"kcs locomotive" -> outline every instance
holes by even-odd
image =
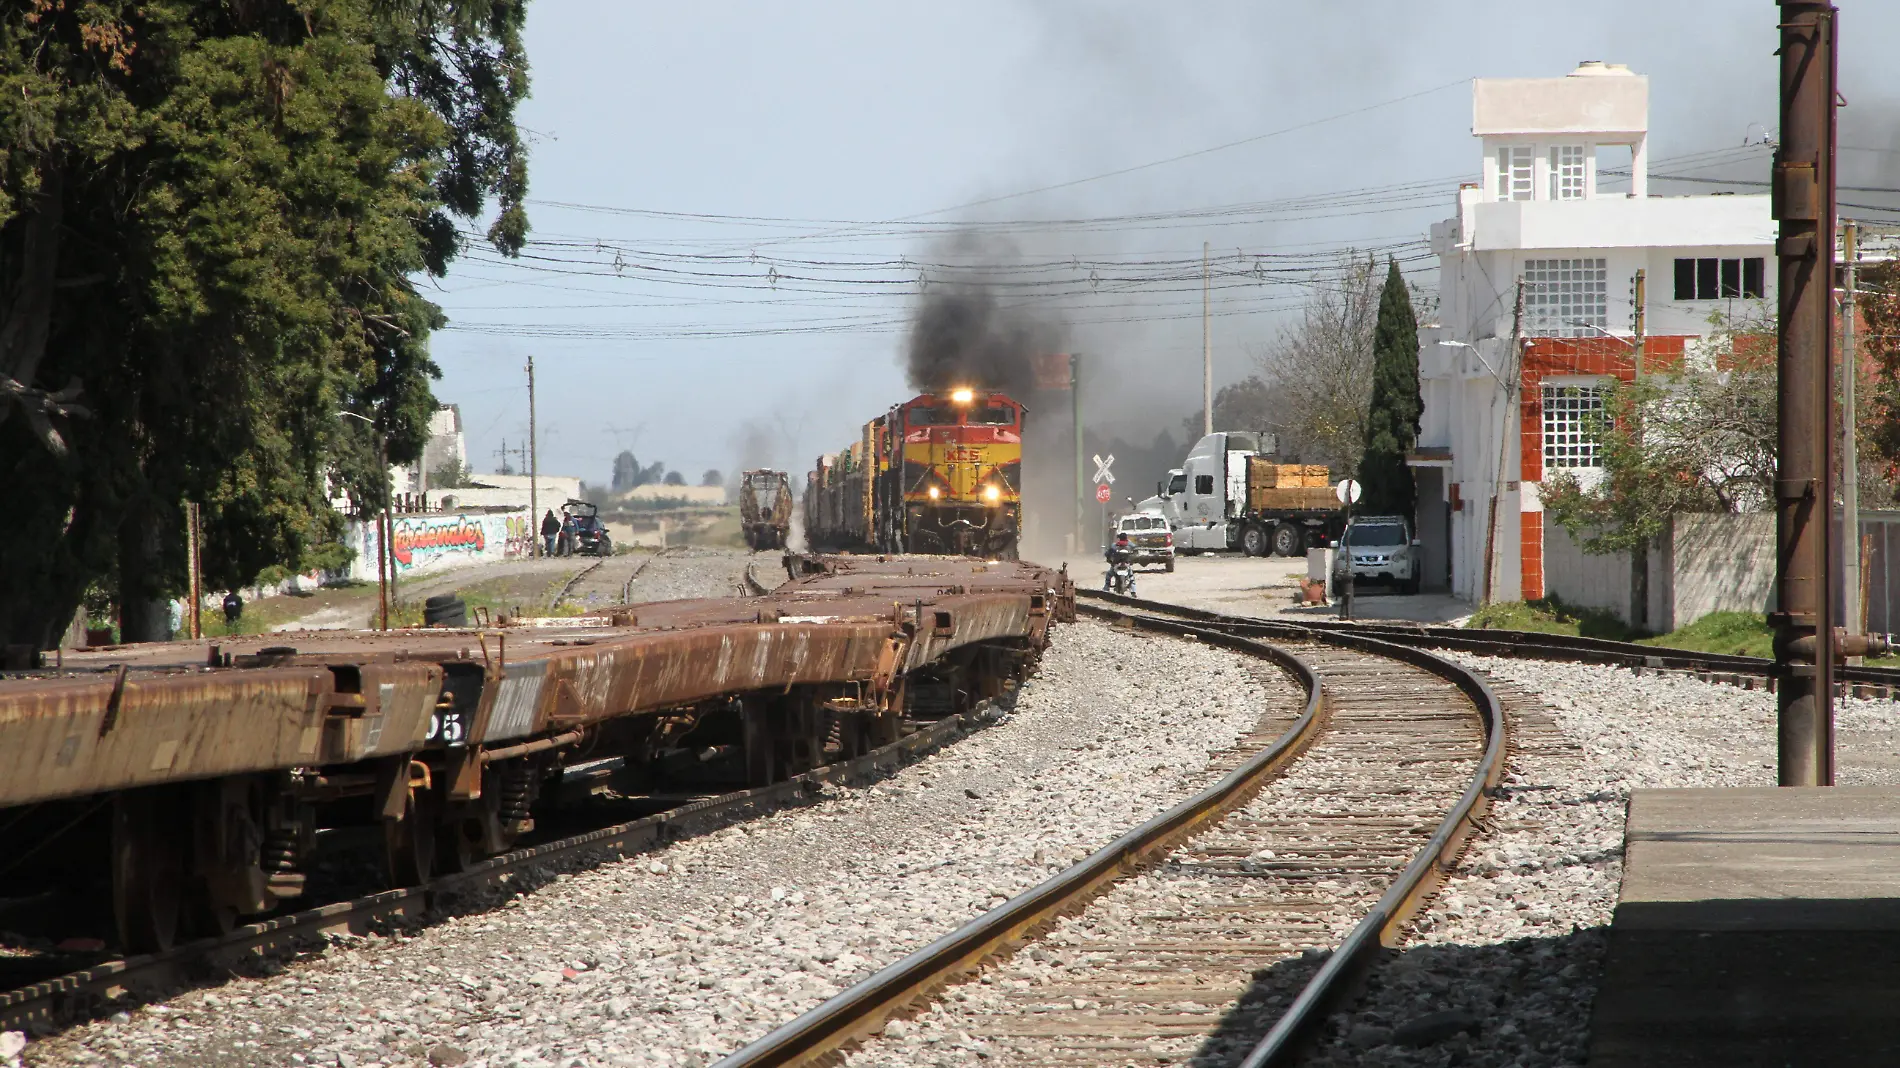
[[[967,555],[998,559],[1016,559],[1021,521],[1024,406],[1003,393],[960,388],[920,395],[865,424],[858,441],[838,453],[821,457],[808,478],[804,504],[807,540],[816,550]]]

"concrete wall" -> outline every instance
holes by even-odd
[[[1683,627],[1715,611],[1767,612],[1772,606],[1775,568],[1774,547],[1775,519],[1770,513],[1694,514],[1677,516],[1668,532],[1651,548],[1647,629],[1660,633]],[[1589,555],[1559,526],[1549,523],[1544,532],[1546,592],[1573,606],[1607,610],[1625,623],[1630,622],[1630,560],[1628,554]]]
[[[1712,612],[1726,610],[1765,613],[1773,608],[1775,577],[1775,516],[1771,513],[1687,514],[1675,517],[1666,567],[1662,570],[1668,579],[1669,598],[1666,617],[1657,620],[1654,629],[1667,630],[1685,626]]]

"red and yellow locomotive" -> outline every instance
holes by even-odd
[[[954,554],[1013,559],[1017,553],[1021,516],[1023,406],[1003,393],[960,388],[941,393],[920,395],[866,424],[857,443],[836,454],[822,457],[808,479],[805,501],[806,536],[813,549]]]

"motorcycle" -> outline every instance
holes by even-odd
[[[1126,560],[1119,560],[1110,565],[1106,578],[1104,588],[1122,596],[1133,596],[1135,591],[1134,573],[1132,564]]]

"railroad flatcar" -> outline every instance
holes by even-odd
[[[809,477],[804,501],[807,536],[813,548],[853,551],[963,555],[1015,559],[1020,535],[1024,407],[1004,393],[960,388],[938,393],[923,393],[865,424],[858,441],[838,453],[821,457]]]

